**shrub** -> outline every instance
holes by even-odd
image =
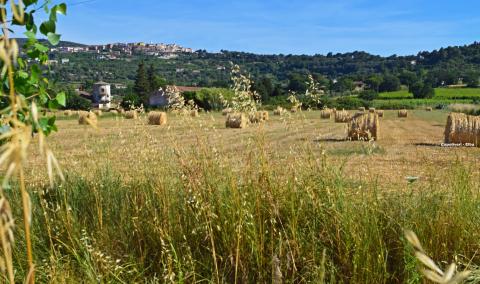
[[[69,92],[66,97],[66,109],[77,110],[86,110],[86,111],[91,109],[92,105],[91,101],[82,97],[79,95],[73,92]]]
[[[376,91],[370,90],[364,90],[359,96],[359,98],[367,101],[371,101],[377,99],[379,95]]]
[[[368,107],[368,103],[365,101],[356,97],[340,97],[338,98],[332,102],[332,106],[338,109],[357,109],[361,107]]]

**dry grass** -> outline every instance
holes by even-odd
[[[450,113],[447,119],[447,122],[445,130],[445,143],[463,143],[461,144],[469,143],[474,145],[480,148],[480,116],[474,116],[468,115],[461,113]]]
[[[90,125],[96,127],[97,125],[97,116],[92,112],[80,111],[79,114],[79,118],[78,123],[81,125]]]
[[[245,114],[241,113],[228,113],[226,119],[226,128],[245,128],[248,126],[249,120]]]
[[[114,114],[115,114],[115,115],[119,113],[117,110],[111,109],[113,110],[109,110],[109,113]]]
[[[405,109],[401,109],[403,110],[399,110],[398,113],[398,117],[403,118],[409,117],[408,116],[408,111]]]
[[[264,122],[269,120],[269,115],[268,111],[258,111],[253,114],[251,114],[249,115],[249,119],[250,123],[259,123]]]
[[[165,125],[167,122],[167,114],[164,112],[152,111],[148,113],[148,124],[151,125]]]
[[[133,110],[129,110],[131,111],[126,111],[124,114],[125,119],[136,119],[138,118],[138,114],[137,111]]]
[[[351,117],[350,113],[347,111],[344,110],[340,111],[336,111],[335,114],[335,122],[338,123],[346,123],[350,121]]]
[[[198,117],[199,115],[199,114],[198,110],[194,109],[190,111],[190,116],[193,117]]]
[[[286,110],[283,108],[279,106],[274,110],[273,114],[276,116],[280,116],[286,113]]]
[[[369,141],[373,139],[378,141],[379,127],[379,119],[377,114],[373,113],[356,113],[352,118],[348,125],[348,131],[347,135],[349,140],[356,140]]]

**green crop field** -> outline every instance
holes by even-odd
[[[480,88],[435,88],[435,95],[434,99],[445,99],[449,100],[456,99],[454,100],[463,99],[473,99],[477,98],[480,99]],[[386,100],[409,99],[413,99],[413,95],[406,90],[400,90],[400,91],[380,93],[379,95],[379,99]]]

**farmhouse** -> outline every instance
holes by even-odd
[[[109,83],[103,82],[100,81],[94,84],[93,88],[93,92],[91,94],[85,91],[81,90],[77,90],[77,94],[82,97],[90,101],[94,108],[105,109],[109,109],[112,107],[111,104],[112,99],[110,85]]]

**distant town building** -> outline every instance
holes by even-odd
[[[70,62],[68,58],[62,58],[61,61],[62,64],[65,64]]]

